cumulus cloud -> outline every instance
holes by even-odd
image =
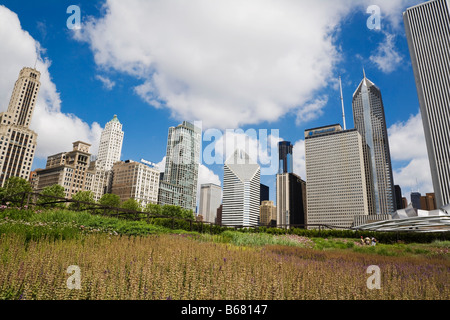
[[[385,41],[380,44],[375,53],[375,54],[370,56],[370,61],[374,63],[381,71],[388,74],[394,71],[397,67],[401,65],[403,61],[403,57],[397,50],[395,44],[395,35],[385,32]]]
[[[134,90],[143,100],[156,107],[164,106],[170,109],[173,116],[179,119],[201,119],[206,127],[233,128],[243,125],[276,120],[290,111],[301,110],[308,105],[315,93],[325,87],[336,63],[342,57],[334,44],[334,36],[341,20],[352,9],[351,0],[336,1],[332,0],[312,1],[286,0],[236,0],[222,1],[194,0],[187,2],[171,0],[131,0],[126,2],[118,0],[107,0],[103,11],[104,15],[98,19],[90,18],[75,35],[76,39],[88,42],[92,49],[97,65],[106,69],[113,69],[138,77],[143,83]]]
[[[72,150],[72,142],[80,140],[93,144],[91,151],[97,151],[101,130],[100,125],[96,123],[88,124],[72,114],[66,114],[61,111],[61,101],[55,85],[52,81],[49,70],[51,61],[42,56],[44,51],[39,44],[29,33],[22,29],[18,16],[7,8],[0,5],[0,50],[0,62],[2,73],[0,80],[0,111],[6,111],[16,81],[20,71],[24,66],[33,67],[36,62],[36,67],[41,73],[41,87],[38,97],[30,128],[38,133],[36,157],[43,158],[55,153]]]
[[[296,142],[295,143],[293,147],[293,172],[299,176],[304,180],[308,179],[307,178],[306,173],[305,148],[305,142],[304,140],[300,140]]]
[[[393,125],[388,129],[391,156],[393,163],[400,163],[393,172],[395,185],[396,184],[401,186],[403,195],[410,199],[410,192],[415,191],[419,191],[424,194],[429,192],[433,192],[433,188],[426,144],[424,135],[422,119],[420,113],[413,115],[405,122],[400,122]]]

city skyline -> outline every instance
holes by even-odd
[[[305,128],[340,122],[342,118],[337,79],[340,73],[343,79],[344,99],[348,123],[352,122],[350,117],[351,95],[359,82],[363,66],[369,76],[381,88],[386,109],[386,117],[393,160],[394,182],[400,185],[405,195],[418,189],[423,193],[433,191],[422,130],[419,111],[419,107],[404,29],[401,24],[402,13],[412,2],[397,1],[395,6],[383,1],[378,2],[383,14],[381,31],[367,28],[366,23],[370,15],[365,11],[370,4],[347,6],[348,1],[338,1],[322,12],[321,27],[329,25],[322,20],[332,16],[331,26],[340,29],[333,32],[337,40],[330,39],[318,49],[323,50],[324,58],[331,64],[324,66],[320,65],[324,74],[311,74],[308,66],[317,62],[304,52],[296,51],[307,62],[305,72],[300,78],[289,79],[281,64],[280,73],[273,74],[276,79],[295,80],[299,88],[305,80],[327,80],[306,92],[286,91],[287,96],[303,96],[291,101],[272,100],[263,93],[265,89],[282,90],[270,83],[256,87],[243,86],[262,101],[253,108],[254,102],[244,95],[237,105],[242,106],[247,102],[253,118],[232,108],[227,109],[229,116],[225,116],[219,111],[226,107],[216,109],[223,123],[209,116],[211,110],[202,105],[190,113],[180,111],[181,105],[168,98],[176,88],[184,93],[185,85],[213,89],[222,77],[198,76],[189,81],[184,78],[171,76],[173,87],[164,93],[162,83],[152,82],[145,77],[139,82],[139,67],[148,66],[130,52],[124,56],[111,52],[118,60],[118,65],[102,60],[104,51],[94,38],[98,31],[83,24],[80,32],[67,29],[65,24],[68,17],[66,4],[38,7],[19,5],[11,1],[0,1],[2,20],[18,33],[17,38],[27,44],[28,51],[17,57],[12,57],[15,47],[2,49],[1,56],[5,65],[5,78],[0,84],[0,108],[5,109],[4,100],[10,97],[12,85],[8,77],[9,73],[18,72],[17,67],[36,64],[36,51],[38,40],[40,48],[36,66],[43,74],[43,97],[39,99],[34,127],[38,134],[38,151],[32,169],[44,167],[46,156],[65,150],[67,145],[78,140],[93,143],[93,154],[103,125],[116,113],[121,119],[125,130],[123,160],[143,158],[162,163],[164,158],[167,128],[178,124],[184,120],[203,120],[203,129],[215,127],[219,129],[280,129],[280,138],[293,142],[294,173],[305,179],[304,160],[304,140],[301,133]],[[223,166],[202,164],[199,169],[199,183],[213,183],[222,185]],[[99,9],[99,2],[81,2],[82,23],[89,16],[105,24],[111,23],[104,11]],[[270,186],[270,199],[275,200],[275,176],[262,176],[261,183]],[[275,51],[268,61],[285,61],[294,72],[298,65]],[[405,138],[425,147],[425,153],[415,150],[404,152]],[[255,62],[260,62],[251,50],[244,47],[242,59],[255,57]],[[49,130],[49,120],[60,119],[62,123]],[[237,62],[225,60],[223,66],[241,66]],[[211,97],[206,91],[204,99],[214,102],[219,101],[217,97]],[[402,82],[402,88],[391,88],[393,82]],[[270,74],[271,70],[256,68],[263,75]],[[311,14],[320,17],[318,8],[313,7]],[[188,95],[187,105],[192,104],[194,95]],[[206,50],[203,37],[197,45]],[[300,39],[303,34],[300,29],[293,39]],[[143,53],[152,52],[153,48],[143,47]],[[361,38],[367,39],[359,46],[355,40]],[[123,34],[118,32],[116,36],[119,42]],[[152,74],[166,75],[163,70]],[[163,42],[160,48],[170,50]],[[115,1],[108,1],[105,6],[111,6]],[[231,75],[223,74],[223,81]],[[284,105],[295,105],[294,110]],[[169,65],[176,60],[164,61]],[[238,119],[236,123],[230,123],[231,119]],[[304,41],[309,42],[310,38],[305,36]],[[153,107],[146,105],[151,100]],[[56,138],[54,132],[61,132]],[[323,34],[331,36],[319,28]],[[4,40],[9,36],[2,34]],[[209,84],[204,79],[212,80]]]

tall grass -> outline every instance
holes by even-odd
[[[115,237],[100,233],[87,235],[81,239],[46,241],[31,241],[25,246],[22,235],[0,235],[0,299],[88,299],[99,300],[110,299],[133,300],[148,299],[205,300],[238,300],[341,299],[449,299],[449,262],[441,259],[378,256],[352,252],[323,251],[295,246],[276,245],[247,247],[238,247],[220,243],[200,242],[183,235],[154,235],[146,237]],[[366,272],[368,265],[378,265],[381,270],[381,290],[369,290],[366,284],[369,276]],[[72,264],[81,268],[81,290],[69,290],[65,284],[69,276],[66,271]]]

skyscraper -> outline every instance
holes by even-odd
[[[429,159],[437,208],[450,203],[450,78],[450,6],[448,0],[433,0],[408,8],[404,14],[404,21],[409,48],[416,84]]]
[[[124,135],[122,129],[122,125],[119,121],[116,114],[113,119],[107,123],[101,135],[97,159],[92,164],[92,170],[95,170],[95,174],[92,189],[94,194],[94,198],[97,202],[105,193],[111,192],[113,174],[112,170],[114,163],[120,161],[122,147]]]
[[[366,180],[368,184],[368,193],[369,209],[375,214],[391,214],[396,211],[392,168],[387,130],[383,101],[380,89],[371,81],[367,79],[364,72],[364,77],[357,89],[353,95],[353,111],[355,127],[361,135],[363,144],[365,161]]]
[[[305,153],[307,184],[307,219],[308,229],[317,228],[317,224],[322,224],[346,228],[351,227],[356,216],[369,215],[369,210],[367,196],[367,188],[362,137],[356,129],[343,131],[341,125],[334,125],[324,127],[305,130]]]
[[[113,119],[107,123],[101,135],[98,154],[97,163],[97,167],[107,170],[111,170],[115,162],[121,161],[120,160],[124,135],[122,128],[122,124],[118,121],[117,115],[114,115]]]
[[[198,214],[203,216],[203,221],[211,223],[215,223],[216,221],[217,210],[220,206],[222,202],[222,188],[217,185],[209,183],[210,184],[202,184],[200,190],[199,210]]]
[[[255,162],[242,150],[237,149],[233,154],[225,163],[224,168],[223,191],[223,200],[222,225],[227,226],[243,226],[245,227],[258,226],[259,222],[260,202],[260,166]]]
[[[268,201],[270,197],[270,190],[269,186],[263,185],[265,184],[260,184],[260,205],[261,205],[263,201]]]
[[[277,219],[277,226],[283,228],[290,228],[289,225],[297,225],[294,227],[303,227],[306,220],[306,182],[301,179],[300,177],[293,173],[284,173],[280,174],[277,174],[276,179]]]
[[[19,77],[15,84],[7,111],[0,113],[0,186],[3,187],[5,182],[9,177],[16,176],[28,180],[33,162],[36,147],[37,133],[29,129],[29,127],[36,103],[38,93],[40,89],[40,72],[31,68],[24,68],[19,72]]]
[[[158,202],[162,205],[174,205],[195,211],[197,204],[197,195],[198,173],[200,157],[200,143],[201,129],[188,122],[185,121],[176,127],[169,128],[165,169],[163,179],[160,183]]]
[[[279,173],[292,173],[293,171],[293,161],[292,159],[293,147],[290,141],[282,141],[278,143],[279,151]]]

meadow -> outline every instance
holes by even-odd
[[[302,300],[306,299],[373,300],[446,300],[450,299],[449,277],[450,265],[448,241],[437,241],[427,244],[381,244],[374,247],[362,246],[354,239],[326,238],[313,238],[291,235],[256,234],[226,231],[218,235],[172,230],[138,221],[128,221],[60,210],[38,212],[0,211],[0,299],[17,300],[168,300]],[[72,274],[67,273],[68,266],[78,266],[81,271],[81,290],[67,288],[67,281]],[[380,289],[369,289],[367,283],[369,276],[367,270],[373,264],[380,268]]]

